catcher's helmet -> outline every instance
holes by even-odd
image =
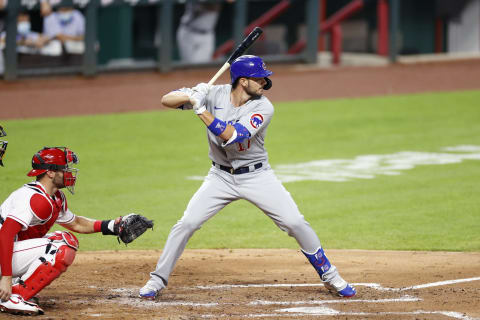
[[[64,186],[74,195],[74,188],[76,181],[76,177],[78,173],[78,169],[72,167],[79,162],[77,155],[72,151],[65,147],[45,147],[36,153],[32,158],[32,170],[26,176],[38,176],[48,171],[46,170],[55,171],[64,171]]]
[[[241,77],[265,78],[267,83],[264,87],[265,91],[266,90],[270,89],[272,85],[272,81],[268,77],[274,73],[268,69],[267,71],[264,61],[260,57],[252,55],[243,55],[234,60],[230,68],[231,84],[234,84],[237,79]]]
[[[9,141],[0,140],[0,165],[3,166],[4,166],[2,160],[7,148],[8,142]],[[0,126],[0,137],[3,137],[7,135],[2,126]]]

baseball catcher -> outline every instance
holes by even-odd
[[[7,148],[8,142],[9,141],[0,140],[0,165],[3,166],[4,166],[3,162],[3,158]],[[4,137],[7,135],[2,126],[0,126],[0,138]]]
[[[132,242],[149,228],[153,228],[153,222],[140,215],[132,213],[112,220],[95,220],[74,214],[67,205],[66,195],[60,190],[65,188],[73,194],[78,171],[75,167],[79,160],[73,151],[65,147],[45,147],[32,157],[32,169],[27,175],[37,179],[24,185],[12,193],[0,206],[0,265],[1,269],[0,290],[0,311],[15,314],[38,315],[44,312],[36,303],[28,301],[63,273],[72,264],[79,246],[79,242],[73,232],[84,233],[101,232],[105,235],[113,235],[126,244]],[[69,230],[48,233],[55,222]]]

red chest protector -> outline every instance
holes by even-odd
[[[67,205],[65,197],[61,191],[57,191],[53,196],[48,195],[38,184],[31,183],[33,184],[27,184],[26,186],[36,191],[30,199],[30,205],[31,209],[34,214],[34,218],[29,226],[27,230],[20,231],[18,234],[18,240],[25,240],[35,238],[41,238],[47,234],[57,219],[62,210],[67,210]]]

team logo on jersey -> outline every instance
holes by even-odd
[[[252,127],[256,129],[260,127],[262,124],[264,120],[263,116],[260,114],[253,114],[250,119],[250,123]]]

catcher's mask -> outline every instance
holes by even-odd
[[[4,166],[3,162],[3,158],[7,149],[8,141],[0,140],[0,165],[3,166]],[[2,126],[0,126],[0,138],[3,137],[7,136],[7,135]]]
[[[272,81],[267,77],[272,76],[273,72],[267,69],[265,63],[260,57],[252,55],[243,55],[234,60],[230,68],[231,82],[232,86],[240,77],[253,78],[264,78],[267,82],[263,89],[268,91],[272,86]]]
[[[78,173],[78,169],[73,167],[75,165],[79,162],[77,155],[72,151],[65,147],[45,147],[36,153],[32,158],[32,170],[26,176],[37,176],[49,171],[63,171],[64,174],[63,179],[64,186],[74,195],[74,189]]]

